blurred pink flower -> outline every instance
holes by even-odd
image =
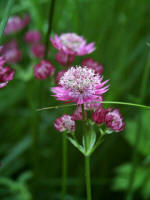
[[[40,43],[36,43],[38,44],[33,44],[31,47],[31,52],[35,57],[39,58],[43,58],[44,56],[45,51],[45,47],[44,44]]]
[[[112,130],[116,131],[114,132],[119,132],[124,130],[125,126],[125,123],[123,122],[123,118],[120,113],[119,109],[115,109],[112,111],[110,111],[107,113],[105,118],[106,126]]]
[[[60,51],[64,52],[65,54],[72,55],[76,55],[81,56],[83,55],[92,53],[95,49],[94,43],[87,44],[86,40],[81,36],[80,36],[75,33],[64,33],[59,36],[55,34],[54,39],[52,38],[50,38],[51,42],[54,47]]]
[[[94,70],[91,69],[86,67],[76,66],[77,67],[72,67],[66,71],[62,77],[60,79],[59,86],[55,87],[52,88],[52,92],[56,94],[54,96],[58,99],[56,100],[64,101],[68,101],[75,102],[78,104],[88,103],[91,102],[101,100],[101,96],[108,90],[108,86],[103,86],[108,82],[107,80],[103,82],[102,81],[103,77],[102,77],[98,74],[96,74]]]
[[[43,60],[39,63],[41,64],[36,64],[34,68],[34,76],[38,79],[42,80],[48,78],[48,77],[53,75],[55,71],[55,69],[52,64],[48,61],[44,60]]]
[[[96,73],[102,74],[103,70],[103,66],[99,64],[99,63],[95,61],[91,58],[87,58],[82,61],[82,66],[88,66],[86,67],[94,69]]]
[[[92,114],[92,118],[95,123],[100,124],[104,123],[105,121],[106,114],[108,113],[110,109],[104,109],[102,105]]]
[[[55,128],[60,132],[65,132],[63,131],[71,132],[75,131],[75,122],[70,115],[66,115],[66,114],[64,115],[59,118],[57,118],[54,124]]]
[[[56,76],[56,84],[59,85],[60,79],[64,74],[66,71],[67,70],[63,70],[59,72],[58,72]]]
[[[87,103],[84,104],[86,110],[91,110],[95,111],[100,108],[102,104],[101,103],[103,100],[104,102],[104,97],[102,96],[97,98],[99,99],[98,100],[93,102]]]
[[[82,120],[82,109],[81,105],[78,105],[72,116],[73,119],[76,120]]]
[[[26,14],[24,17],[25,18],[22,18],[18,16],[14,16],[9,18],[6,26],[4,32],[4,34],[8,34],[15,33],[21,30],[22,29],[29,23],[30,19],[29,15]]]
[[[16,63],[20,61],[22,57],[22,55],[21,50],[20,52],[17,42],[18,41],[12,40],[11,41],[7,43],[2,46],[1,46],[0,50],[0,54],[4,57],[6,61],[12,64]]]
[[[68,65],[71,65],[74,60],[74,55],[69,55],[61,51],[58,51],[57,55],[56,53],[56,61],[60,64],[64,66],[68,67]]]
[[[41,33],[39,31],[33,30],[34,31],[29,31],[26,33],[24,38],[27,43],[32,44],[40,42],[41,38]]]
[[[8,66],[4,67],[3,65],[5,64],[5,61],[3,57],[0,57],[0,88],[5,87],[10,80],[12,80],[14,75],[15,71],[13,70]]]

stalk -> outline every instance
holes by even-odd
[[[134,147],[132,158],[132,167],[129,179],[129,182],[126,195],[126,200],[132,200],[133,198],[134,192],[133,188],[136,172],[136,171],[138,164],[138,148],[140,141],[142,133],[142,120],[140,115],[137,120],[137,129],[135,137],[135,143],[133,149]],[[145,98],[146,91],[146,87],[148,80],[149,73],[150,67],[150,51],[148,51],[148,59],[147,64],[144,71],[142,81],[140,93],[140,103],[143,103]]]

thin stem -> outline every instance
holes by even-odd
[[[49,43],[49,37],[51,33],[52,29],[52,25],[54,13],[55,4],[56,0],[51,0],[49,11],[49,17],[48,18],[49,20],[47,33],[45,43],[45,53],[44,58],[47,59],[48,55],[48,50],[50,41]]]
[[[91,193],[91,186],[90,171],[90,156],[85,156],[85,173],[86,187],[87,200],[92,200]]]
[[[62,200],[65,200],[67,188],[66,184],[67,186],[67,144],[66,131],[63,135],[62,144]]]

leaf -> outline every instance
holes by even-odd
[[[83,147],[75,140],[70,137],[67,137],[70,142],[82,153],[85,154]]]

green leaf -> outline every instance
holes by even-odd
[[[85,154],[84,149],[78,142],[70,137],[67,137],[70,142],[82,153]]]

